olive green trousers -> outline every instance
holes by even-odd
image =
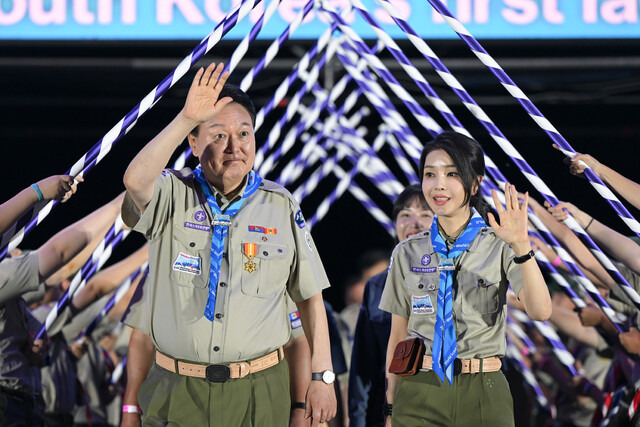
[[[224,383],[214,383],[204,379],[185,376],[170,372],[158,366],[154,363],[146,380],[141,387],[138,394],[138,401],[143,413],[143,426],[188,426],[241,427],[280,427],[288,425],[290,410],[289,373],[286,361],[282,360],[278,365],[240,379],[231,379]]]
[[[508,383],[502,372],[495,372],[471,374],[461,374],[453,377],[454,382],[451,386],[447,379],[443,384],[434,371],[420,371],[417,375],[401,377],[396,392],[393,403],[392,420],[393,427],[446,426],[462,427],[466,426],[479,427],[483,426],[500,427],[514,426],[513,403]]]

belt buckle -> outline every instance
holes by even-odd
[[[224,383],[230,379],[230,370],[229,366],[225,365],[210,365],[206,367],[205,374],[207,380],[211,382],[220,383]]]
[[[453,374],[454,376],[459,375],[462,371],[462,363],[461,359],[457,358],[455,358],[453,364]]]

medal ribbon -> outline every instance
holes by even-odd
[[[212,235],[209,280],[209,294],[207,304],[205,308],[204,316],[211,321],[213,321],[215,308],[215,302],[221,264],[228,227],[230,223],[225,221],[215,222],[216,217],[222,216],[222,212],[217,203],[216,199],[205,177],[199,164],[194,171],[194,176],[197,182],[200,183],[202,189],[207,198],[207,202],[214,216],[213,233]],[[257,190],[263,180],[258,174],[251,170],[248,175],[248,181],[244,192],[241,198],[232,204],[225,210],[225,214],[229,219],[234,217],[242,206],[245,200],[253,194]]]
[[[249,260],[253,259],[257,252],[257,244],[255,243],[244,243],[243,246],[243,252],[248,256]]]
[[[438,295],[437,315],[435,325],[432,356],[433,362],[432,368],[443,382],[445,377],[453,384],[453,363],[458,354],[456,334],[452,313],[453,299],[452,295],[453,275],[454,269],[440,269],[440,281]],[[434,219],[431,228],[431,240],[434,251],[440,255],[440,265],[448,264],[442,260],[447,260],[449,265],[454,264],[454,260],[466,250],[481,228],[486,227],[486,224],[476,211],[472,210],[473,216],[465,229],[458,238],[450,252],[438,230],[437,215]]]

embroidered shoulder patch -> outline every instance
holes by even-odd
[[[304,228],[306,224],[302,213],[300,209],[299,209],[295,215],[295,217],[294,219],[296,223],[300,229]]]
[[[199,257],[193,256],[180,252],[176,260],[173,265],[173,270],[178,271],[184,272],[195,275],[201,275],[201,258]]]
[[[433,314],[435,310],[433,306],[429,294],[424,296],[412,296],[412,313],[417,314]]]

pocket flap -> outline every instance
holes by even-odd
[[[275,259],[284,258],[288,256],[288,252],[287,247],[283,245],[259,243],[257,245],[257,249],[256,258],[265,259]]]
[[[393,358],[402,360],[412,356],[412,353],[417,345],[416,339],[410,339],[412,340],[407,340],[399,342],[395,349]]]
[[[186,230],[183,226],[176,225],[174,228],[174,239],[190,250],[196,251],[211,248],[210,236],[208,232],[192,230]]]

